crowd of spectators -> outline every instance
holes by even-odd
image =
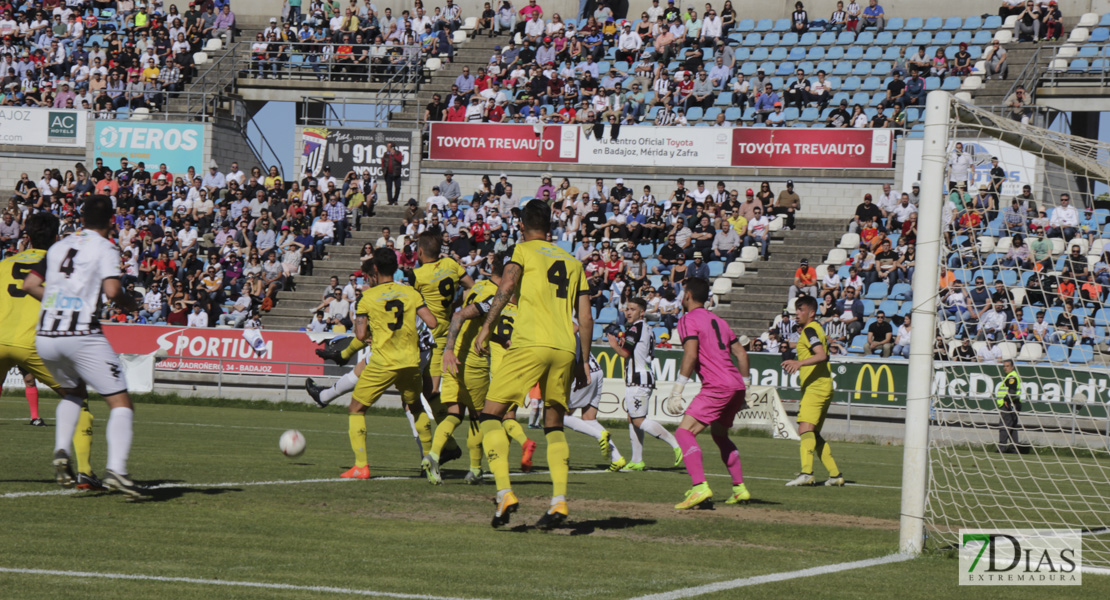
[[[8,106],[34,106],[96,110],[99,117],[109,119],[118,108],[161,110],[170,94],[181,91],[196,73],[194,57],[214,37],[230,42],[236,29],[229,0],[190,3],[183,14],[176,5],[128,0],[92,2],[62,2],[58,0],[26,0],[0,5],[0,104]]]
[[[236,161],[224,166],[212,162],[205,173],[171,173],[164,163],[151,172],[143,162],[133,164],[122,158],[117,169],[108,168],[98,157],[91,172],[81,163],[63,174],[58,169],[46,169],[37,180],[23,173],[0,217],[0,251],[4,256],[27,249],[28,240],[20,228],[26,216],[36,211],[52,211],[62,219],[61,236],[79,231],[79,215],[85,199],[91,194],[109,194],[117,208],[110,238],[118,244],[122,257],[122,283],[137,299],[141,309],[127,315],[107,306],[101,317],[118,322],[205,326],[241,326],[253,316],[272,309],[281,290],[294,289],[297,274],[312,274],[315,262],[328,259],[328,246],[344,243],[349,233],[350,205],[357,209],[377,192],[371,178],[354,176],[338,181],[326,168],[320,176],[286,183],[274,166],[266,172],[255,166],[245,173]]]

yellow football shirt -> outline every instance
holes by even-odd
[[[491,333],[505,339],[510,340],[512,339],[517,307],[515,303],[509,302],[503,308],[495,326],[491,329]],[[490,360],[491,372],[495,372],[502,362],[508,350],[500,344],[491,340],[489,344]]]
[[[365,291],[357,308],[357,314],[367,316],[371,339],[372,352],[370,362],[374,367],[393,370],[418,367],[420,360],[418,340],[416,311],[425,304],[420,294],[410,286],[395,282],[390,282],[376,286]]]
[[[437,326],[433,331],[433,336],[438,340],[444,339],[448,330],[451,311],[462,277],[466,275],[465,271],[457,262],[450,258],[444,257],[435,262],[424,264],[413,270],[413,287],[418,291],[437,320]]]
[[[551,243],[541,240],[533,240],[516,244],[513,248],[509,262],[520,266],[523,270],[518,290],[519,298],[517,313],[515,317],[513,347],[548,347],[576,353],[577,346],[572,318],[580,295],[588,293],[588,287],[582,264],[570,254]]]
[[[827,338],[822,326],[815,321],[806,325],[800,333],[796,349],[798,360],[804,360],[814,356],[814,349],[818,346],[824,347],[826,357],[829,356],[829,346]],[[808,388],[813,388],[818,391],[832,389],[832,379],[828,359],[814,365],[800,367],[800,379],[803,392]]]
[[[23,281],[35,265],[46,260],[46,250],[28,249],[0,262],[0,321],[3,325],[0,329],[0,346],[35,349],[35,330],[41,306],[40,301],[22,290]]]
[[[459,361],[466,364],[482,366],[488,364],[488,359],[479,355],[473,351],[473,344],[484,323],[484,313],[481,317],[464,322],[456,340],[455,353]],[[466,295],[464,302],[464,306],[483,303],[491,299],[497,288],[487,281],[483,280],[475,283]]]

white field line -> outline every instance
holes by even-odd
[[[900,562],[910,560],[913,556],[902,554],[893,554],[883,557],[828,565],[799,570],[737,579],[676,590],[668,592],[637,597],[631,600],[674,600],[768,583],[791,580],[846,571],[880,565]]]
[[[280,431],[284,431],[285,428],[278,426],[252,426],[200,423],[191,422],[190,423],[149,421],[140,421],[140,425],[152,425],[182,427],[186,426],[234,429]],[[303,433],[340,434],[346,434],[338,429],[321,430],[305,429],[298,429]],[[385,437],[402,437],[411,438],[412,434],[397,434],[368,432],[368,436]],[[0,421],[28,421],[24,418],[2,418]]]
[[[222,580],[113,573],[11,568],[0,567],[0,573],[48,576],[58,576],[70,578],[94,578],[114,580],[128,580],[220,586],[269,589],[274,590],[323,593],[419,600],[467,600],[463,598],[375,591],[323,586],[305,586],[288,584]]]

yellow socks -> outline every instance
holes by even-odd
[[[357,352],[366,347],[366,343],[355,337],[340,354],[343,359],[348,360],[357,353]]]
[[[417,411],[415,415],[415,425],[421,444],[424,453],[427,454],[431,451],[433,444],[433,437],[432,422],[427,413],[422,410],[415,402],[412,406]]]
[[[509,473],[509,440],[501,424],[500,419],[494,415],[483,413],[479,418],[479,426],[482,437],[482,444],[491,471],[494,475],[498,491],[511,488]]]
[[[355,467],[364,467],[368,465],[366,446],[366,419],[364,414],[358,413],[349,414],[349,436],[352,448],[356,458]]]
[[[470,461],[470,467],[472,471],[480,472],[483,452],[482,444],[483,436],[475,421],[471,421],[467,439],[467,446],[469,451]]]
[[[429,454],[438,460],[438,458],[445,444],[452,436],[456,428],[462,422],[459,417],[452,415],[448,415],[445,419],[436,426],[434,436]]]
[[[547,458],[553,486],[553,496],[558,497],[566,495],[569,475],[569,447],[562,427],[545,428],[545,433],[547,444]]]
[[[801,473],[813,474],[813,466],[814,452],[817,444],[816,440],[816,436],[814,432],[808,432],[800,434],[801,440],[800,446],[801,450]]]
[[[522,446],[528,439],[523,429],[515,419],[507,419],[502,422],[502,426],[506,434],[519,444]]]
[[[93,416],[85,404],[81,410],[76,430],[73,439],[73,445],[79,473],[89,474],[93,473],[90,461],[93,429]]]
[[[816,436],[816,446],[815,450],[819,457],[831,477],[838,477],[840,473],[835,461],[832,456],[831,449],[828,443],[818,433]]]

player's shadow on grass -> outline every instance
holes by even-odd
[[[142,482],[146,487],[146,497],[141,501],[146,502],[163,502],[176,499],[188,494],[218,495],[230,492],[242,492],[242,488],[221,487],[185,486],[178,486],[182,481],[161,480]],[[173,487],[157,487],[169,484],[173,484]]]
[[[569,535],[588,535],[597,531],[605,531],[629,529],[637,526],[654,525],[657,521],[653,519],[634,518],[626,517],[610,517],[602,519],[593,519],[568,523],[567,529]]]

